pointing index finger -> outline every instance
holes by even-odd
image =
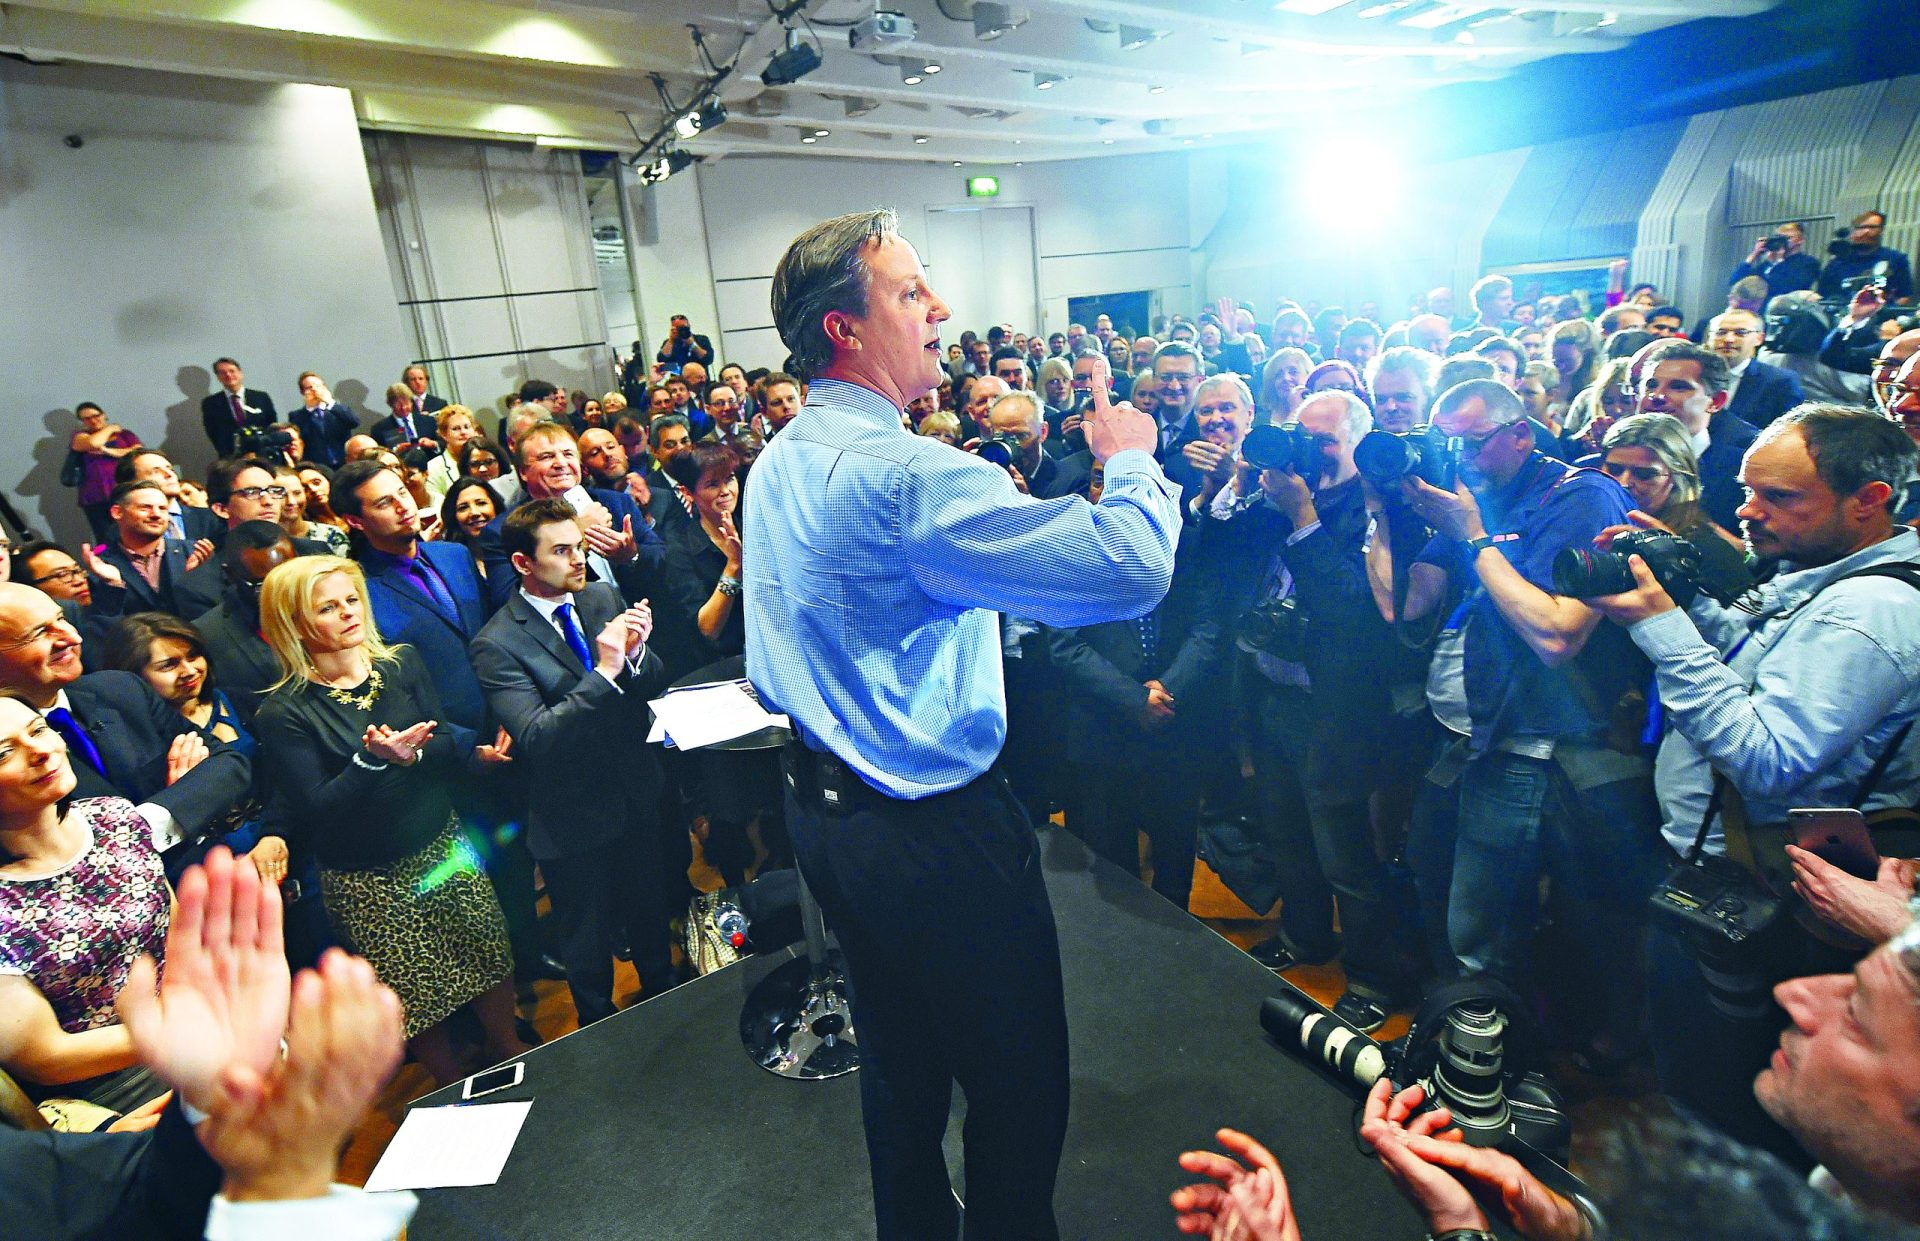
[[[1090,380],[1089,390],[1094,412],[1098,414],[1105,414],[1111,409],[1110,392],[1110,364],[1104,356],[1098,356]]]

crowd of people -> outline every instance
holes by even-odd
[[[886,414],[1005,473],[1005,503],[1074,506],[1098,522],[1109,456],[1088,434],[1094,409],[1126,403],[1147,415],[1180,522],[1169,590],[1137,618],[1076,624],[1070,610],[998,619],[1007,729],[1000,765],[1030,820],[1053,818],[1185,910],[1199,853],[1230,823],[1279,894],[1278,931],[1251,952],[1274,970],[1340,961],[1339,1018],[1371,1033],[1437,979],[1486,974],[1528,990],[1539,927],[1550,918],[1602,986],[1551,1013],[1555,1036],[1596,1077],[1651,1059],[1664,1091],[1733,1138],[1830,1174],[1859,1202],[1920,1224],[1919,955],[1906,924],[1914,868],[1896,860],[1860,877],[1767,834],[1800,805],[1894,813],[1920,801],[1920,625],[1910,582],[1878,568],[1919,560],[1920,349],[1905,258],[1878,245],[1885,216],[1868,212],[1823,272],[1795,226],[1764,237],[1730,280],[1726,308],[1694,328],[1650,286],[1616,286],[1592,305],[1485,276],[1457,314],[1449,289],[1431,289],[1399,321],[1285,300],[1269,310],[1225,297],[1194,316],[1029,333],[1000,324],[944,345],[938,385]],[[687,980],[674,923],[708,923],[793,860],[775,780],[645,744],[648,699],[748,651],[755,460],[807,408],[809,365],[746,369],[678,316],[658,351],[637,346],[617,389],[596,397],[532,377],[493,410],[444,401],[410,365],[369,429],[309,371],[288,417],[226,357],[202,412],[215,463],[196,481],[90,402],[78,405],[67,470],[92,537],[76,548],[34,539],[0,558],[0,1066],[73,1127],[150,1107],[178,1079],[156,1069],[125,998],[149,990],[199,863],[231,851],[285,902],[285,962],[333,978],[349,949],[396,995],[407,1052],[443,1084],[538,1040],[516,1008],[538,978],[565,978],[582,1024],[614,1013],[613,960],[630,959],[648,996]],[[1647,912],[1669,869],[1692,853],[1735,859],[1795,907],[1731,963]],[[1383,1093],[1369,1108],[1369,1141],[1416,1203],[1512,1177],[1445,1142],[1444,1116]],[[1220,1182],[1182,1199],[1183,1229],[1246,1237],[1286,1212],[1285,1179],[1255,1142],[1227,1140],[1256,1170],[1198,1155],[1187,1166]],[[1812,1053],[1834,1020],[1872,1028],[1848,1071],[1891,1098],[1870,1159],[1839,1129]],[[1641,554],[1608,589],[1571,594],[1555,566],[1630,532]],[[698,895],[687,878],[695,838],[727,888]],[[1557,1215],[1512,1221],[1527,1236],[1580,1236]],[[1659,560],[1645,539],[1666,533],[1684,549]],[[1044,556],[1011,538],[995,554]]]

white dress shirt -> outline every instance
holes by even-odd
[[[580,614],[571,591],[562,597],[548,599],[537,596],[529,592],[522,586],[520,592],[523,598],[538,613],[565,639],[565,630],[558,616],[559,609],[564,605],[572,605],[574,620],[588,646],[590,653],[595,649],[595,638],[586,634],[580,620]],[[628,671],[637,673],[646,653],[646,645],[644,641],[635,653],[626,660]],[[605,674],[594,661],[591,666],[594,671],[601,672],[617,691],[623,692],[616,678]]]
[[[171,812],[164,807],[150,802],[143,802],[135,807],[136,811],[148,824],[155,849],[162,853],[183,841],[183,837]],[[83,731],[88,727],[73,710],[64,687],[57,694],[53,704],[41,711],[42,716],[55,709],[66,709]],[[73,754],[69,759],[70,763],[85,763],[86,758]],[[89,731],[88,736],[98,748],[98,742]]]
[[[205,1230],[206,1241],[287,1241],[291,1238],[326,1238],[330,1241],[389,1241],[400,1236],[418,1207],[417,1197],[409,1191],[371,1192],[343,1185],[333,1185],[326,1196],[314,1198],[236,1202],[217,1194],[212,1201]]]

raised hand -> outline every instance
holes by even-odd
[[[743,560],[743,542],[732,517],[722,518],[718,528],[721,542],[719,546],[726,558],[727,574],[731,576],[738,576]]]
[[[167,759],[167,784],[171,785],[209,756],[209,749],[204,738],[200,734],[191,732],[176,736],[170,744]]]
[[[195,542],[190,549],[185,564],[186,570],[190,572],[208,561],[214,554],[216,550],[214,544],[209,540],[203,538]]]
[[[1258,1141],[1239,1131],[1223,1128],[1215,1134],[1219,1145],[1252,1166],[1210,1151],[1187,1151],[1178,1156],[1181,1169],[1210,1179],[1174,1191],[1170,1200],[1176,1212],[1176,1226],[1181,1233],[1206,1236],[1214,1241],[1299,1241],[1300,1233],[1291,1206],[1284,1175],[1276,1158]]]
[[[89,574],[102,583],[114,587],[124,589],[124,579],[119,569],[105,562],[100,558],[94,545],[84,542],[80,545],[83,563]]]
[[[628,646],[628,613],[622,612],[614,615],[595,637],[596,659],[595,667],[607,676],[618,676],[626,661]]]
[[[201,865],[187,869],[177,889],[177,908],[165,941],[166,976],[156,991],[157,965],[149,956],[135,962],[117,1000],[119,1016],[143,1062],[199,1110],[211,1111],[222,1080],[258,1083],[276,1061],[288,1011],[289,973],[284,952],[279,888],[262,881],[255,867],[237,864],[225,846],[216,846]]]
[[[613,530],[610,524],[583,527],[583,539],[589,550],[597,553],[611,561],[631,561],[637,556],[637,542],[634,535],[631,514],[623,519],[620,531]]]
[[[395,994],[379,982],[367,961],[330,948],[316,970],[303,970],[292,988],[290,1024],[281,1006],[288,1054],[263,1073],[232,1071],[221,1074],[209,1117],[196,1131],[200,1144],[226,1173],[222,1192],[232,1201],[317,1197],[327,1194],[340,1149],[401,1061],[402,1049],[402,1008]]]
[[[1089,387],[1092,407],[1083,424],[1089,448],[1097,461],[1104,465],[1111,456],[1123,450],[1138,449],[1152,454],[1158,445],[1158,429],[1152,418],[1127,402],[1111,404],[1109,385],[1110,367],[1104,356],[1097,356]]]
[[[1883,942],[1904,927],[1909,919],[1908,904],[1914,892],[1915,861],[1908,859],[1882,858],[1873,881],[1854,876],[1811,852],[1790,844],[1785,849],[1794,869],[1793,888],[1817,917],[1872,944]]]
[[[625,657],[631,659],[637,656],[641,648],[650,636],[653,628],[653,617],[649,600],[643,599],[628,608],[624,614],[628,633]]]
[[[1382,1076],[1370,1092],[1364,1108],[1360,1137],[1375,1153],[1390,1180],[1423,1216],[1433,1235],[1460,1229],[1488,1229],[1488,1220],[1466,1186],[1451,1174],[1407,1149],[1412,1137],[1433,1138],[1436,1133],[1447,1133],[1447,1142],[1459,1143],[1458,1130],[1448,1130],[1452,1117],[1443,1107],[1414,1117],[1415,1110],[1426,1100],[1424,1090],[1417,1084],[1395,1094],[1392,1083]]]

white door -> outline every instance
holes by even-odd
[[[951,308],[952,318],[943,330],[943,343],[957,342],[962,331],[970,329],[983,336],[994,323],[1009,323],[1018,331],[1031,331],[1041,322],[1037,294],[1032,212],[1029,207],[930,208],[927,213],[927,253],[923,255],[933,289]]]

